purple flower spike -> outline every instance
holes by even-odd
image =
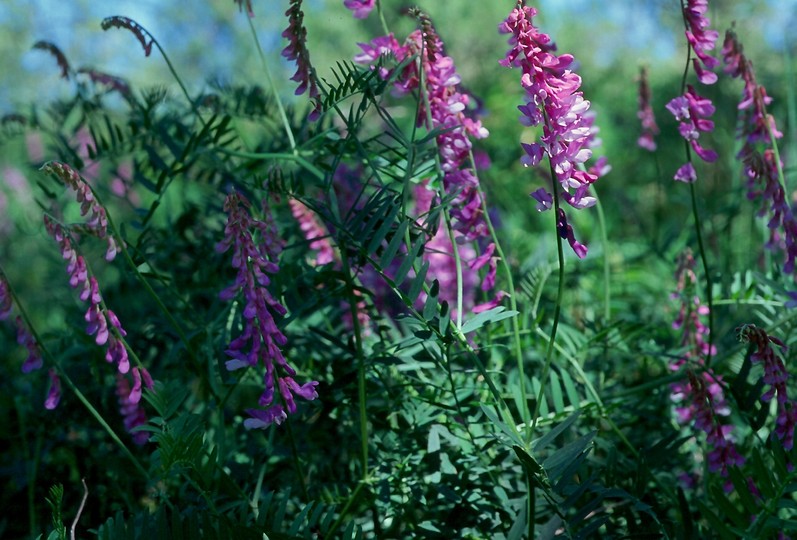
[[[246,411],[253,417],[244,421],[245,428],[264,428],[273,423],[280,424],[287,416],[282,405],[273,404],[275,379],[283,386],[282,376],[277,374],[277,369],[291,377],[295,376],[295,371],[287,362],[280,348],[287,343],[287,339],[277,326],[273,314],[285,315],[286,310],[271,294],[266,287],[271,282],[266,274],[273,274],[280,270],[276,262],[284,244],[279,237],[265,201],[262,206],[266,218],[262,221],[252,218],[250,201],[234,191],[225,199],[224,208],[228,215],[224,239],[215,247],[220,253],[232,249],[232,265],[237,274],[234,284],[222,293],[224,299],[233,299],[239,292],[244,298],[243,319],[243,330],[241,335],[231,341],[225,353],[232,359],[227,362],[227,370],[253,367],[262,362],[265,368],[264,383],[265,389],[258,404],[267,410],[251,409]],[[309,387],[313,388],[319,383],[312,381],[303,385],[297,395],[311,401],[317,397],[317,393],[304,390]],[[283,392],[280,385],[282,398],[291,413],[296,412],[291,392]]]
[[[50,380],[50,388],[44,404],[45,408],[49,410],[55,409],[59,404],[61,397],[61,381],[55,369],[53,367],[47,372]]]
[[[506,67],[522,69],[521,85],[526,92],[526,104],[518,107],[522,115],[520,123],[528,127],[543,124],[542,135],[538,142],[522,145],[525,152],[522,161],[526,166],[537,166],[546,155],[562,191],[562,198],[575,209],[593,206],[596,201],[589,193],[589,186],[598,179],[598,173],[608,172],[609,168],[605,159],[596,167],[585,170],[585,162],[592,157],[591,147],[596,146],[594,118],[589,112],[590,102],[585,100],[580,90],[581,78],[572,70],[573,56],[568,54],[555,55],[556,48],[548,35],[539,31],[531,22],[538,11],[520,2],[499,27],[499,33],[510,34],[509,41],[510,49],[499,63]],[[586,256],[587,248],[576,240],[563,212],[557,215],[557,229],[560,236],[566,239],[579,258]],[[541,211],[550,207],[551,195],[545,190],[538,190],[531,194],[538,202],[537,209]]]
[[[315,106],[308,119],[314,121],[321,115],[321,108],[320,93],[318,89],[315,74],[310,59],[309,51],[306,46],[307,31],[303,24],[302,0],[290,0],[290,6],[284,14],[288,16],[289,26],[282,33],[283,37],[289,40],[289,44],[282,50],[282,56],[291,61],[295,61],[297,69],[291,79],[299,84],[295,92],[299,96],[309,90],[309,97]]]
[[[642,132],[638,140],[638,145],[643,148],[652,152],[656,150],[657,146],[654,137],[659,134],[659,129],[656,123],[654,113],[651,104],[651,90],[648,82],[647,73],[647,69],[643,67],[640,71],[639,80],[639,95],[638,99],[639,107],[637,115],[641,123]]]
[[[147,57],[151,54],[152,48],[155,40],[149,32],[142,26],[135,21],[127,17],[121,16],[113,16],[104,19],[101,24],[102,29],[107,31],[110,28],[119,28],[128,29],[140,42]]]

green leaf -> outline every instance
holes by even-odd
[[[518,311],[507,310],[503,306],[499,306],[475,315],[462,325],[461,330],[462,334],[467,334],[480,328],[486,324],[503,320],[517,315]]]
[[[576,412],[560,423],[543,436],[531,444],[535,452],[540,452],[550,444],[559,435],[571,426],[579,416],[581,412],[577,411]]]

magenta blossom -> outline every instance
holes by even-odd
[[[50,386],[44,405],[45,409],[51,410],[55,409],[59,404],[61,397],[61,383],[60,378],[54,368],[49,368],[48,374],[50,381]]]
[[[241,293],[244,301],[242,333],[230,343],[226,353],[230,358],[226,364],[228,371],[257,366],[261,361],[265,369],[264,378],[265,389],[259,400],[260,409],[246,410],[251,417],[243,422],[246,428],[264,428],[273,423],[279,424],[296,410],[292,395],[297,395],[309,401],[317,397],[315,380],[300,386],[291,379],[297,374],[283,355],[281,348],[287,344],[287,339],[277,326],[273,314],[284,316],[287,309],[267,290],[270,283],[268,275],[276,273],[279,269],[277,262],[283,243],[279,237],[265,201],[262,205],[266,218],[262,222],[251,216],[251,203],[239,193],[234,192],[226,197],[224,207],[228,215],[224,239],[215,247],[218,252],[232,251],[232,265],[236,272],[236,281],[219,295],[224,300],[230,300]],[[274,403],[275,386],[279,386],[283,403]]]
[[[299,84],[295,92],[296,96],[308,92],[309,97],[315,106],[309,117],[311,121],[317,120],[321,113],[320,93],[318,88],[314,71],[310,59],[309,51],[306,46],[307,30],[303,23],[304,14],[302,10],[302,0],[290,0],[290,6],[285,13],[288,17],[289,25],[282,33],[283,37],[289,40],[289,44],[282,50],[282,56],[296,63],[297,69],[291,79]]]
[[[526,166],[536,166],[547,156],[556,181],[561,186],[563,199],[576,209],[595,205],[595,198],[589,195],[589,187],[597,178],[596,174],[585,169],[585,163],[592,155],[591,147],[594,138],[593,119],[587,114],[590,104],[579,90],[582,79],[570,69],[574,59],[570,54],[556,55],[554,45],[548,35],[540,32],[531,21],[538,11],[519,2],[517,6],[499,27],[499,32],[509,34],[510,47],[500,64],[506,67],[521,67],[521,86],[525,89],[527,104],[518,107],[521,113],[520,123],[527,126],[543,125],[543,133],[538,142],[521,144],[525,152],[522,161]],[[572,228],[567,223],[566,217],[562,211],[557,217],[557,230],[569,243],[579,257],[586,256],[586,247],[575,240]],[[532,196],[538,201],[537,210],[545,210],[552,206],[547,202],[554,197],[546,191],[536,190]]]
[[[709,51],[713,50],[719,35],[717,31],[709,29],[710,21],[705,15],[708,8],[708,0],[687,0],[683,8],[684,17],[687,25],[685,33],[688,42],[697,57],[693,61],[693,67],[700,82],[704,84],[712,84],[717,81],[717,75],[710,71],[719,65],[718,59],[709,55]]]
[[[794,444],[794,431],[797,424],[797,403],[788,397],[787,385],[789,374],[786,368],[782,357],[787,349],[784,342],[752,324],[746,324],[736,329],[740,341],[747,342],[753,345],[754,349],[750,357],[752,362],[763,364],[764,372],[763,381],[768,389],[761,397],[762,402],[768,403],[775,397],[777,405],[777,415],[774,436],[782,442],[784,450],[791,451]],[[781,349],[779,355],[773,345]]]
[[[679,122],[679,131],[683,138],[687,141],[694,152],[703,160],[707,162],[715,162],[719,155],[713,150],[704,148],[699,142],[700,133],[714,131],[714,122],[709,119],[716,109],[710,100],[698,95],[693,87],[689,85],[685,94],[671,100],[666,107]],[[690,162],[678,169],[674,178],[679,181],[692,182],[696,179],[694,168]]]
[[[363,19],[367,17],[376,5],[376,0],[344,0],[344,6],[353,12],[353,16],[359,19]]]
[[[647,68],[641,68],[638,80],[639,84],[638,97],[638,111],[637,116],[641,122],[642,132],[637,142],[638,146],[650,151],[655,151],[657,147],[654,137],[659,134],[659,129],[656,123],[654,113],[651,104],[651,91],[647,75]]]

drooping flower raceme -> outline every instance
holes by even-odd
[[[770,230],[770,237],[766,247],[773,250],[780,249],[786,253],[784,272],[793,274],[797,255],[797,218],[786,200],[785,191],[780,176],[782,164],[776,154],[776,140],[783,136],[777,128],[774,117],[766,112],[766,106],[772,102],[764,87],[757,82],[752,64],[744,54],[735,32],[727,30],[722,51],[725,66],[724,71],[735,78],[741,78],[744,82],[742,98],[738,105],[741,115],[740,128],[737,137],[743,140],[743,145],[737,156],[742,160],[747,181],[748,199],[760,201],[761,206],[758,213],[760,217],[767,216],[767,226]]]
[[[69,165],[54,161],[50,161],[42,166],[41,170],[58,178],[68,187],[75,192],[77,201],[81,204],[80,209],[81,217],[88,218],[81,230],[99,238],[106,239],[107,248],[105,257],[107,261],[112,261],[118,252],[119,247],[113,235],[108,233],[108,220],[106,210],[96,199],[88,183]]]
[[[283,355],[281,348],[287,344],[287,339],[277,326],[272,313],[280,316],[285,315],[286,309],[272,296],[267,287],[271,283],[268,275],[278,272],[277,258],[283,246],[264,200],[263,211],[266,217],[263,222],[251,216],[251,203],[239,193],[233,191],[225,200],[224,208],[228,215],[224,238],[216,247],[218,252],[232,251],[232,265],[236,272],[235,282],[219,294],[223,300],[230,300],[242,293],[244,302],[243,317],[243,332],[229,344],[226,354],[231,358],[226,364],[228,371],[257,366],[261,361],[265,369],[264,380],[265,389],[259,400],[259,409],[247,409],[250,416],[243,424],[248,428],[264,428],[273,423],[279,424],[287,418],[287,414],[296,412],[295,395],[307,400],[314,400],[318,395],[315,389],[318,383],[314,381],[299,385],[293,378],[296,374]],[[275,390],[278,386],[283,403],[274,403]]]
[[[527,104],[518,107],[522,114],[520,121],[523,125],[532,126],[543,125],[543,133],[538,143],[522,144],[525,154],[522,160],[526,166],[537,166],[547,155],[556,180],[562,188],[561,195],[570,206],[579,209],[595,205],[595,198],[589,195],[589,186],[597,179],[597,175],[584,169],[583,165],[592,155],[589,145],[592,121],[586,115],[591,103],[584,99],[580,88],[581,78],[570,69],[574,59],[570,54],[555,55],[555,48],[549,36],[538,31],[532,20],[538,11],[519,2],[517,6],[499,27],[499,32],[509,34],[510,49],[499,63],[506,67],[520,67],[522,72],[521,84],[526,93]],[[565,217],[561,213],[556,217],[559,234],[565,236],[579,258],[586,255],[586,247],[576,241]],[[538,211],[553,207],[553,196],[545,189],[534,191],[533,197],[538,201]]]
[[[685,350],[681,357],[671,363],[669,369],[675,372],[685,371],[686,378],[670,385],[671,396],[676,404],[675,410],[679,424],[693,422],[695,429],[706,432],[709,449],[708,462],[710,471],[719,473],[724,477],[728,477],[728,467],[741,465],[745,461],[735,448],[733,436],[733,425],[722,421],[722,417],[727,417],[731,412],[724,393],[722,377],[710,368],[705,367],[704,358],[716,355],[716,347],[709,345],[709,329],[702,319],[709,314],[708,307],[703,305],[695,292],[698,284],[694,269],[696,264],[691,250],[687,249],[679,258],[675,275],[677,282],[677,289],[671,296],[680,303],[678,315],[672,325],[673,329],[682,331],[681,344]],[[732,488],[732,484],[728,483],[725,490]]]
[[[639,85],[638,90],[638,111],[637,116],[641,123],[642,132],[637,142],[638,146],[650,151],[655,151],[657,147],[654,137],[659,134],[659,129],[656,123],[654,112],[651,105],[651,91],[647,75],[647,69],[642,66],[638,80]]]
[[[74,246],[68,229],[45,214],[44,221],[46,230],[59,246],[62,257],[67,263],[67,270],[70,286],[79,291],[80,300],[89,304],[84,317],[86,324],[86,334],[95,337],[95,343],[99,346],[106,346],[105,360],[116,365],[119,372],[125,375],[130,369],[128,353],[122,339],[126,334],[114,312],[104,305],[97,280],[94,276],[90,275],[84,257],[78,253]]]
[[[134,431],[137,427],[146,424],[147,420],[146,414],[140,403],[142,392],[142,382],[145,387],[151,390],[155,384],[146,369],[136,367],[131,370],[133,381],[132,388],[127,378],[121,374],[117,373],[117,383],[116,392],[118,399],[119,409],[122,416],[125,429],[132,434],[133,441],[141,446],[149,440],[149,433],[145,431]]]
[[[781,357],[788,348],[783,341],[773,336],[768,335],[766,331],[751,324],[746,324],[736,329],[740,341],[747,342],[753,345],[754,349],[750,358],[753,363],[762,363],[764,370],[763,382],[769,389],[760,397],[763,402],[768,403],[775,397],[777,405],[776,427],[773,433],[782,443],[785,450],[791,451],[794,444],[794,431],[797,424],[797,404],[788,395],[786,384],[790,376]],[[781,349],[781,354],[777,353],[773,345]]]
[[[289,26],[282,32],[282,36],[290,42],[282,51],[282,56],[296,63],[297,69],[291,79],[299,84],[295,92],[296,96],[307,92],[315,107],[309,116],[310,121],[317,120],[321,112],[320,94],[310,59],[309,51],[306,45],[307,31],[303,24],[304,14],[302,10],[302,0],[290,0],[290,6],[285,13],[289,21]]]
[[[428,17],[416,10],[422,28],[410,34],[402,46],[391,35],[377,38],[368,44],[359,44],[363,52],[354,59],[360,63],[374,63],[380,56],[391,55],[399,62],[417,54],[417,60],[408,64],[396,77],[395,88],[402,95],[418,89],[423,83],[423,93],[416,121],[417,125],[444,131],[436,137],[440,166],[443,173],[442,192],[453,196],[450,209],[451,221],[464,280],[469,281],[484,267],[488,269],[481,283],[482,290],[488,291],[494,288],[497,257],[493,255],[496,246],[490,243],[485,246],[486,256],[476,258],[474,246],[466,244],[489,237],[489,232],[483,212],[483,203],[478,180],[471,162],[472,138],[483,138],[490,135],[479,120],[467,115],[471,97],[460,88],[461,80],[452,58],[444,54],[444,45]],[[430,263],[428,275],[437,279],[443,292],[440,297],[456,297],[456,271],[452,274],[451,267],[455,262],[452,244],[442,220],[436,225],[437,235],[432,240],[435,251],[425,250],[424,258]],[[429,211],[434,193],[424,185],[416,188],[416,214],[421,215]],[[487,304],[498,303],[505,293],[500,293]],[[382,67],[381,77],[387,78],[391,72]],[[464,297],[463,306],[472,306],[473,302]],[[462,287],[466,297],[475,296],[469,291]]]

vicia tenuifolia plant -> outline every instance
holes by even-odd
[[[793,47],[779,54],[758,28],[772,26],[745,1],[687,0],[659,7],[653,26],[573,16],[570,4],[491,3],[406,5],[394,0],[235,2],[222,6],[191,5],[199,20],[213,8],[214,28],[187,32],[166,15],[156,25],[121,14],[96,21],[96,35],[81,29],[78,37],[105,51],[109,29],[140,58],[131,65],[78,55],[60,32],[29,40],[63,97],[2,112],[0,130],[0,349],[9,368],[2,380],[3,452],[3,537],[97,538],[627,538],[781,538],[795,536],[795,390],[793,380],[795,226],[793,96],[788,83]],[[133,85],[163,61],[172,79]],[[625,49],[612,61],[612,39],[633,39],[633,63]],[[201,61],[186,60],[184,46],[202,35]],[[678,61],[663,59],[655,42],[678,43]],[[198,72],[218,59],[222,75]]]

